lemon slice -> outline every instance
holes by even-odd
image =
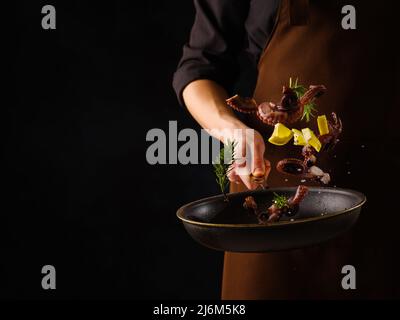
[[[303,128],[305,129],[302,129],[303,136],[307,144],[311,145],[317,152],[319,152],[322,146],[321,143],[312,130],[308,128]]]
[[[301,131],[296,129],[292,129],[292,131],[294,135],[294,145],[304,146],[306,145],[306,141]]]
[[[317,120],[319,132],[321,136],[329,133],[329,130],[328,123],[327,119],[325,115],[321,115],[323,116],[318,116]]]
[[[281,146],[287,144],[293,136],[293,132],[281,123],[277,123],[274,128],[274,130],[271,136],[268,140],[271,143],[275,145]]]

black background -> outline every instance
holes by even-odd
[[[6,164],[3,182],[7,189],[4,195],[1,250],[0,296],[10,298],[48,298],[52,297],[109,298],[219,298],[223,254],[205,249],[193,242],[175,216],[176,208],[190,201],[218,193],[211,165],[184,165],[150,166],[146,161],[146,132],[155,127],[168,131],[168,120],[177,120],[179,128],[199,128],[177,101],[171,85],[172,77],[193,23],[194,9],[192,1],[144,1],[91,2],[75,1],[51,1],[56,9],[57,30],[43,30],[41,26],[41,8],[48,2],[22,1],[17,5],[18,45],[14,67],[16,98],[7,108],[5,127],[7,131],[4,150]],[[57,273],[57,289],[46,292],[41,287],[41,267],[47,264],[55,265]]]
[[[200,299],[219,298],[220,294],[223,255],[204,248],[192,241],[175,216],[176,209],[187,202],[218,193],[211,165],[184,165],[150,166],[146,161],[146,133],[153,128],[168,130],[168,121],[177,119],[179,128],[200,128],[178,104],[171,86],[172,76],[193,23],[194,11],[192,0],[150,0],[146,1],[114,1],[107,3],[75,1],[18,1],[16,20],[16,50],[12,52],[13,84],[16,90],[11,103],[4,104],[5,115],[2,122],[6,133],[2,139],[4,164],[1,179],[3,187],[0,232],[0,298],[158,298],[171,299],[196,298]],[[399,112],[391,102],[398,91],[398,71],[395,20],[385,18],[394,12],[389,5],[372,24],[391,21],[390,28],[380,25],[373,39],[379,39],[377,46],[386,57],[376,62],[370,72],[376,73],[376,83],[365,83],[365,91],[374,101],[364,107],[375,120],[363,125],[371,128],[362,158],[346,154],[341,156],[352,163],[352,173],[345,186],[367,191],[368,201],[360,220],[355,229],[360,249],[356,262],[363,267],[356,281],[374,297],[399,297],[400,264],[398,252],[400,218],[396,201],[398,192],[395,182],[399,180],[398,162],[400,136],[396,129]],[[57,30],[43,30],[41,26],[41,8],[47,4],[55,5],[57,12]],[[57,272],[57,289],[45,291],[41,286],[41,267],[48,264],[55,265]],[[378,92],[374,89],[378,82],[388,88]],[[365,121],[361,115],[358,121]]]

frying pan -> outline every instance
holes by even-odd
[[[362,206],[366,201],[365,194],[349,189],[309,187],[309,193],[300,205],[299,212],[293,217],[282,216],[281,221],[263,225],[259,224],[255,214],[243,208],[244,199],[248,196],[253,196],[259,206],[264,204],[263,210],[271,205],[275,192],[289,197],[295,194],[296,188],[292,188],[276,188],[228,194],[228,201],[224,200],[224,195],[219,195],[199,200],[185,205],[178,209],[177,216],[183,223],[185,228],[192,238],[204,246],[218,250],[236,252],[258,252],[277,251],[294,249],[312,245],[331,239],[348,230],[358,219]]]

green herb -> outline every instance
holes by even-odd
[[[304,105],[304,109],[303,114],[301,120],[305,119],[307,123],[308,122],[309,122],[311,118],[315,116],[314,113],[317,111],[315,103],[311,101],[308,104]],[[294,82],[290,76],[289,83],[289,88],[291,88],[296,94],[298,99],[300,99],[304,94],[307,90],[303,85],[299,84],[298,83],[298,77]]]
[[[309,104],[304,105],[304,109],[303,114],[301,120],[306,119],[306,122],[309,122],[311,117],[313,117],[315,116],[314,113],[317,112],[316,105],[314,102],[307,103]]]
[[[285,208],[283,207],[288,207],[288,198],[286,196],[280,195],[274,192],[273,195],[274,193],[273,203],[280,209]]]
[[[215,160],[213,164],[216,177],[216,181],[218,184],[222,193],[224,194],[226,201],[227,199],[226,193],[225,191],[227,186],[229,182],[227,175],[232,169],[232,165],[234,161],[235,154],[235,150],[236,142],[231,141],[227,141],[224,145],[219,154]]]

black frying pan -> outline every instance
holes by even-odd
[[[190,203],[182,207],[177,211],[177,215],[182,221],[189,234],[197,241],[203,245],[216,250],[239,252],[260,252],[286,250],[304,247],[322,242],[335,237],[347,230],[357,221],[362,205],[366,202],[366,198],[362,193],[351,190],[335,188],[322,188],[310,187],[310,191],[300,206],[299,212],[293,217],[282,217],[280,221],[266,225],[259,225],[256,216],[242,207],[243,203],[246,196],[252,195],[258,204],[263,204],[267,207],[272,204],[273,192],[289,196],[294,195],[296,188],[275,188],[237,193],[227,195],[230,201],[225,201],[222,195],[207,198]]]

